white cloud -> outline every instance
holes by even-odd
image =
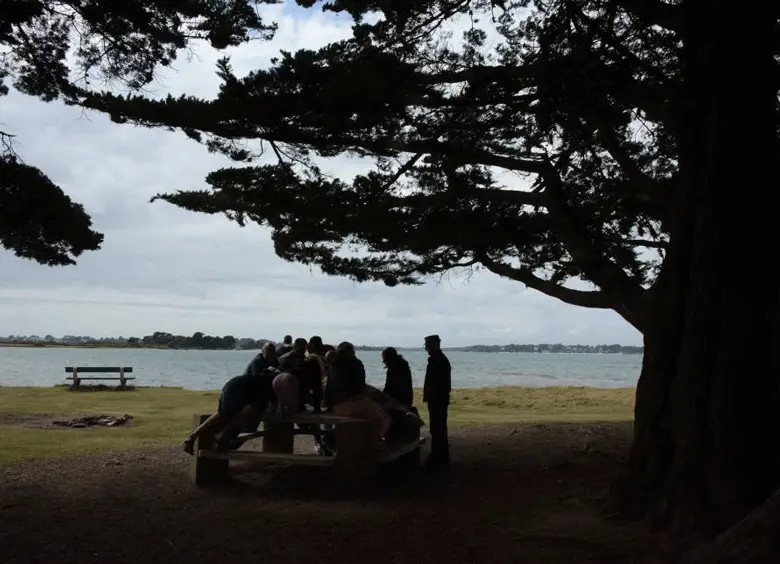
[[[0,334],[37,334],[146,335],[158,329],[187,335],[199,330],[214,334],[276,338],[286,333],[306,336],[317,333],[331,341],[349,339],[359,343],[417,345],[425,334],[439,332],[448,345],[518,342],[640,343],[640,336],[613,312],[577,309],[488,273],[479,273],[467,282],[455,275],[423,287],[390,289],[378,284],[356,285],[347,280],[327,277],[304,266],[286,263],[274,255],[268,233],[254,226],[242,229],[223,218],[191,214],[164,203],[148,204],[149,197],[159,192],[204,186],[204,175],[227,162],[180,134],[113,124],[105,117],[54,103],[47,104],[15,93],[1,100],[0,119],[4,129],[18,134],[17,151],[29,162],[41,167],[92,215],[97,228],[107,235],[103,250],[83,256],[76,267],[46,268],[0,251]],[[320,46],[350,34],[348,21],[312,11],[289,10],[275,5],[266,11],[281,24],[277,38],[271,43],[255,42],[232,50],[234,68],[240,74],[266,64],[278,51]],[[218,85],[213,66],[219,54],[200,46],[192,61],[178,63],[176,72],[167,71],[155,87],[160,96],[166,92],[213,95]],[[351,176],[363,166],[361,162],[333,158],[326,166],[343,177]]]

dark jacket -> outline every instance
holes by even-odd
[[[449,361],[442,351],[429,355],[425,376],[423,401],[427,403],[444,404],[449,404],[450,400],[451,386],[451,366]]]
[[[331,407],[337,405],[345,400],[360,394],[364,392],[366,384],[366,377],[365,368],[362,362],[358,358],[342,359],[332,365],[328,377],[328,401]]]
[[[407,360],[400,358],[393,364],[387,367],[386,379],[383,391],[386,395],[394,399],[401,404],[407,407],[411,407],[413,403],[413,386],[411,370]]]
[[[262,353],[259,353],[251,360],[246,369],[243,376],[247,378],[260,382],[265,395],[269,399],[274,399],[274,395],[272,385],[273,380],[278,373],[277,362],[270,362],[263,357]]]
[[[323,385],[319,361],[309,356],[291,372],[298,378],[301,394],[301,404],[309,403],[316,409],[320,409],[323,397]]]
[[[292,372],[299,368],[300,366],[306,358],[305,353],[300,353],[294,350],[289,351],[278,358],[278,368],[283,372]]]
[[[259,376],[261,375],[270,369],[274,369],[275,372],[278,365],[278,360],[270,362],[264,357],[262,353],[259,353],[251,360],[245,371],[245,375]]]

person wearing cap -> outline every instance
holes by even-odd
[[[441,341],[439,335],[429,335],[424,338],[424,345],[429,356],[427,364],[424,383],[423,402],[427,404],[429,416],[429,426],[431,438],[431,451],[426,461],[426,467],[445,466],[449,464],[449,444],[447,424],[451,390],[451,366],[448,359],[441,349]]]

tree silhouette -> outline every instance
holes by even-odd
[[[270,227],[280,258],[319,266],[328,274],[395,284],[416,284],[454,268],[482,267],[576,306],[613,309],[645,335],[645,360],[637,392],[635,434],[626,477],[616,482],[611,501],[625,514],[651,517],[656,523],[721,530],[769,496],[780,480],[780,456],[774,444],[779,427],[778,350],[780,289],[770,276],[745,274],[765,262],[766,249],[780,242],[771,207],[758,188],[777,176],[773,163],[778,156],[778,3],[774,2],[623,0],[550,0],[546,1],[426,0],[404,3],[334,0],[325,9],[350,12],[356,20],[353,37],[317,50],[281,54],[271,68],[236,77],[227,59],[220,62],[221,90],[214,101],[185,96],[158,101],[105,94],[80,99],[81,104],[109,113],[115,121],[175,128],[243,164],[209,174],[210,189],[162,194],[158,198],[195,212],[224,214],[242,226],[250,222]],[[374,169],[348,182],[328,176],[315,159],[338,154],[373,159]],[[441,24],[458,16],[493,23],[501,39],[496,44],[479,25],[468,26],[460,46],[443,40]],[[565,284],[573,280],[588,282],[590,291]],[[384,14],[375,24],[364,17],[375,10]],[[745,359],[756,365],[745,374]]]
[[[157,65],[168,66],[176,59],[177,51],[185,48],[194,40],[207,40],[215,49],[236,45],[252,37],[270,38],[276,26],[262,23],[254,7],[264,1],[201,0],[185,2],[130,0],[103,2],[95,0],[41,0],[25,1],[5,0],[0,25],[0,97],[10,93],[9,83],[19,91],[46,101],[61,100],[68,104],[77,104],[79,97],[88,93],[93,84],[109,83],[120,88],[135,91],[152,82]],[[91,220],[81,205],[75,203],[38,168],[25,162],[12,150],[13,133],[0,130],[0,245],[19,256],[49,265],[69,265],[84,252],[99,249],[104,237],[92,228]]]

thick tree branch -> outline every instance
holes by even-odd
[[[533,289],[572,305],[589,308],[607,309],[612,307],[612,303],[604,292],[598,291],[585,291],[567,288],[555,283],[538,277],[529,268],[518,268],[511,266],[504,262],[492,259],[485,252],[477,252],[474,257],[489,270],[498,275],[520,282]]]
[[[450,145],[431,139],[402,140],[391,138],[368,139],[354,136],[342,131],[324,135],[288,122],[285,117],[267,111],[259,99],[251,103],[254,108],[261,108],[262,115],[250,115],[246,106],[237,105],[230,101],[207,102],[191,100],[169,100],[162,102],[147,100],[141,97],[122,97],[107,95],[96,97],[86,95],[79,105],[107,113],[116,121],[129,122],[148,127],[173,127],[190,131],[194,130],[232,140],[261,138],[270,142],[303,145],[315,150],[332,151],[364,151],[373,153],[378,156],[393,156],[399,153],[445,155],[456,165],[480,164],[509,170],[540,174],[543,168],[543,161],[540,155],[530,154],[514,157],[498,155],[484,149],[460,147],[454,148]],[[174,104],[183,104],[183,108],[175,108]]]
[[[534,156],[522,157],[508,157],[497,155],[485,150],[460,148],[454,150],[444,143],[432,140],[415,140],[403,141],[388,139],[373,141],[354,139],[344,135],[340,138],[336,135],[326,138],[287,128],[283,130],[270,128],[262,134],[265,139],[292,144],[303,144],[315,149],[331,149],[339,144],[347,149],[366,150],[382,156],[389,156],[396,153],[408,153],[413,155],[421,153],[436,155],[447,154],[448,158],[459,165],[478,164],[516,171],[541,174],[544,162]],[[214,131],[218,136],[223,134]]]
[[[666,219],[665,208],[668,204],[668,190],[665,184],[647,175],[623,146],[615,134],[614,124],[609,123],[609,119],[594,110],[585,112],[585,120],[597,133],[599,142],[606,148],[610,155],[620,166],[623,173],[626,177],[632,193],[636,196],[637,200],[651,204],[655,216],[662,221]]]
[[[613,308],[632,325],[641,331],[644,323],[644,316],[641,307],[644,290],[641,285],[633,280],[617,265],[608,259],[589,232],[577,222],[564,194],[560,177],[552,164],[548,163],[542,177],[544,182],[547,199],[547,208],[558,233],[572,257],[588,278],[609,296]]]
[[[426,74],[421,73],[418,79],[421,83],[430,85],[449,84],[466,82],[472,85],[484,86],[498,83],[505,87],[512,83],[519,89],[536,87],[540,80],[548,80],[550,76],[565,76],[571,73],[569,67],[572,63],[566,59],[559,71],[549,65],[497,66],[474,66],[467,69],[448,71]],[[610,80],[612,88],[610,92],[620,103],[637,108],[646,114],[652,121],[663,122],[670,127],[676,121],[666,102],[674,96],[664,84],[642,82],[635,80],[628,76],[622,76],[620,81]]]

